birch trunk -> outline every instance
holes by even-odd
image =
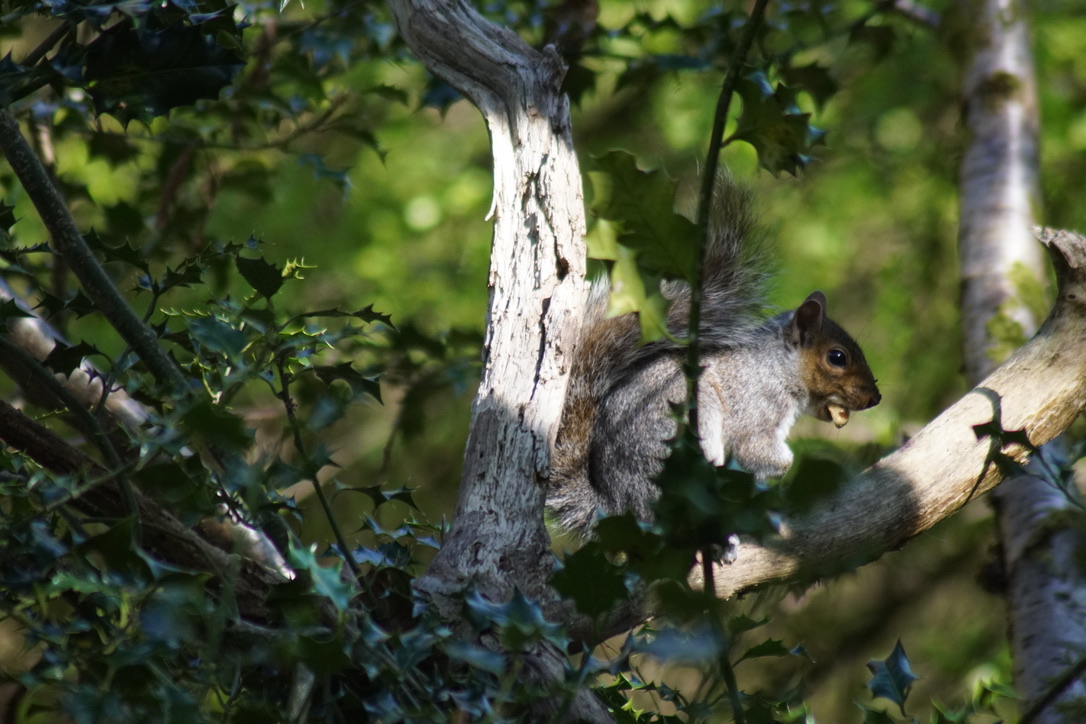
[[[1039,198],[1037,132],[1038,114],[1026,4],[1020,0],[985,0],[968,4],[977,20],[963,91],[965,118],[970,137],[960,172],[961,202],[959,242],[962,257],[964,353],[965,367],[971,380],[978,380],[990,370],[996,343],[988,333],[997,314],[1016,322],[1030,332],[1034,322],[1020,299],[1015,280],[1044,278],[1041,262],[1029,231]],[[1057,707],[1086,697],[1086,686],[1080,681],[1066,681],[1058,692],[1053,686],[1072,668],[1086,646],[1086,576],[1076,559],[1084,538],[1075,526],[1053,524],[1074,509],[1073,502],[1038,475],[1020,474],[1014,476],[993,494],[1001,539],[1016,687],[1023,698],[1023,711],[1033,710],[1037,721],[1049,723],[1079,721]]]

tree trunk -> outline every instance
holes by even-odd
[[[490,596],[507,599],[516,587],[528,597],[543,598],[551,565],[549,538],[543,523],[544,494],[541,482],[549,470],[549,450],[556,433],[567,381],[567,372],[586,297],[583,196],[578,164],[573,150],[568,102],[559,90],[565,67],[556,54],[536,52],[510,31],[486,21],[465,1],[418,0],[390,2],[403,38],[429,69],[459,89],[481,110],[491,136],[494,167],[494,195],[490,215],[495,221],[489,281],[490,296],[480,389],[474,401],[470,433],[455,518],[439,555],[419,587],[434,595],[461,592],[469,584]]]
[[[529,49],[517,36],[480,18],[468,4],[451,0],[389,0],[404,40],[431,70],[462,91],[481,110],[491,135],[495,169],[494,240],[490,278],[491,295],[482,381],[475,404],[456,515],[442,550],[417,587],[451,622],[459,619],[460,596],[469,585],[496,601],[518,590],[544,601],[551,619],[573,621],[573,635],[592,641],[590,624],[571,615],[568,606],[550,597],[546,582],[552,564],[542,513],[548,450],[556,429],[585,292],[582,237],[584,226],[580,179],[572,146],[567,103],[559,92],[563,64],[552,52]],[[859,565],[901,545],[995,485],[1004,474],[995,463],[999,453],[1023,461],[1029,451],[991,436],[979,439],[973,427],[995,421],[1005,430],[1024,429],[1033,445],[1043,444],[1062,432],[1086,406],[1086,306],[1086,239],[1061,235],[1054,240],[1061,273],[1061,298],[1032,342],[900,449],[803,515],[785,521],[780,538],[762,545],[741,543],[736,562],[717,571],[717,592],[726,597],[766,583],[825,575]],[[972,117],[976,143],[990,137],[1024,139],[1026,144],[999,145],[968,158],[963,168],[963,189],[973,177],[1002,179],[995,196],[963,196],[963,240],[1013,228],[1013,244],[1000,244],[994,260],[963,244],[966,308],[993,311],[1013,295],[990,278],[1016,261],[1035,268],[1040,249],[1027,235],[1031,190],[1021,197],[1016,189],[1033,189],[1033,165],[1020,164],[1017,177],[985,164],[1006,157],[1033,159],[1031,89],[1019,89],[1016,75],[972,75],[971,84],[990,97],[1022,96],[1012,120],[1020,135],[1002,136],[1008,119]],[[656,612],[654,602],[640,599],[612,616],[607,633],[628,629]],[[607,716],[584,696],[569,714],[599,720]],[[554,678],[558,659],[543,651],[536,675]],[[1006,307],[1006,314],[1028,330],[1028,320],[1019,309]],[[987,360],[988,341],[967,343]],[[969,370],[977,376],[988,366],[978,361]]]
[[[1007,329],[1012,320],[1029,334],[1035,323],[1022,299],[1023,283],[1039,289],[1043,273],[1039,250],[1028,231],[1039,199],[1037,134],[1038,122],[1036,91],[1025,3],[1018,0],[987,0],[965,3],[975,20],[972,57],[968,58],[963,91],[966,124],[971,135],[960,172],[961,200],[959,240],[962,261],[964,357],[968,377],[975,382],[989,372],[1001,341],[993,338],[990,329]],[[1078,721],[1080,717],[1060,712],[1054,705],[1086,697],[1086,686],[1081,681],[1065,681],[1062,692],[1052,689],[1086,649],[1086,576],[1076,559],[1084,538],[1075,526],[1053,524],[1074,509],[1074,503],[1041,475],[1015,474],[994,494],[1001,539],[1016,687],[1024,700],[1023,712],[1033,709],[1040,722]],[[1029,468],[1041,472],[1037,460]]]
[[[488,22],[463,0],[390,0],[390,6],[405,42],[430,70],[458,89],[479,108],[490,132],[494,169],[494,194],[490,215],[495,221],[489,278],[490,297],[483,357],[483,376],[475,401],[455,517],[439,553],[416,587],[451,623],[459,621],[463,594],[470,587],[495,601],[508,600],[516,590],[535,600],[553,599],[548,583],[554,560],[544,522],[544,480],[549,470],[549,453],[557,432],[570,364],[586,299],[583,196],[579,167],[573,147],[568,99],[560,91],[565,65],[552,48],[536,52],[514,33]],[[529,676],[548,682],[562,681],[564,654],[543,645],[522,658]],[[609,721],[608,711],[589,691],[581,690],[564,714],[572,720]],[[556,712],[543,709],[535,713],[548,719]]]

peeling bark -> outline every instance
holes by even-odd
[[[549,453],[556,435],[574,347],[586,298],[584,235],[585,225],[581,177],[572,141],[568,99],[559,90],[566,67],[552,47],[536,52],[514,33],[483,19],[468,2],[453,0],[389,0],[400,34],[426,67],[465,94],[480,109],[490,134],[494,169],[494,192],[490,215],[494,220],[489,286],[490,292],[481,383],[474,404],[455,518],[442,547],[426,574],[414,585],[451,623],[459,620],[462,595],[469,586],[493,600],[506,600],[517,590],[535,600],[554,600],[548,582],[554,561],[543,520],[544,494],[542,483],[549,470]],[[542,644],[522,658],[527,676],[543,682],[561,682],[564,672],[564,653]],[[563,711],[567,720],[610,721],[607,709],[588,691],[582,689]],[[552,718],[561,708],[561,702],[542,702],[533,718]]]
[[[459,89],[479,108],[490,132],[494,169],[494,194],[490,215],[495,221],[489,280],[490,294],[481,383],[474,403],[456,516],[442,549],[427,575],[418,584],[420,590],[439,596],[461,592],[469,583],[488,595],[506,599],[516,587],[530,597],[544,597],[551,564],[549,538],[543,524],[543,491],[540,482],[549,469],[549,455],[564,397],[570,359],[586,295],[584,243],[585,222],[580,174],[572,142],[568,101],[559,90],[565,67],[553,49],[537,52],[515,34],[482,18],[467,1],[407,0],[390,3],[402,36],[427,67]]]

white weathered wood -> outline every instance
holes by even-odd
[[[554,562],[543,520],[544,494],[542,483],[549,470],[549,453],[557,431],[571,360],[586,300],[583,193],[579,167],[573,148],[568,101],[559,89],[566,67],[553,50],[535,51],[515,34],[483,19],[468,2],[456,0],[389,0],[401,35],[427,68],[461,91],[480,109],[490,134],[494,168],[494,192],[490,216],[494,222],[482,380],[475,399],[456,512],[448,535],[425,576],[415,586],[454,624],[461,614],[461,596],[469,586],[494,600],[506,600],[517,590],[537,600],[551,597],[548,581]],[[526,676],[545,682],[562,681],[564,655],[551,647],[541,646],[521,657]],[[610,721],[606,708],[587,691],[581,691],[563,710],[568,720]],[[562,701],[540,702],[538,717],[549,720],[564,706]]]
[[[467,2],[422,0],[390,3],[405,41],[430,69],[459,89],[480,109],[490,133],[494,161],[493,244],[489,277],[490,294],[481,383],[475,401],[456,516],[441,552],[419,586],[424,591],[451,594],[470,583],[490,594],[508,596],[516,586],[527,595],[542,596],[551,564],[548,536],[543,524],[543,491],[539,481],[546,475],[566,385],[570,351],[575,341],[586,293],[583,238],[585,221],[580,173],[572,145],[568,101],[559,91],[564,67],[558,56],[533,50],[516,35],[481,18]]]

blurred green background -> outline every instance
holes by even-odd
[[[175,235],[135,236],[127,241],[168,254],[187,239],[263,240],[269,259],[305,261],[305,281],[289,283],[276,302],[299,310],[373,305],[401,330],[409,371],[383,380],[384,404],[359,404],[326,438],[344,485],[412,487],[426,516],[436,523],[453,511],[486,311],[491,183],[488,135],[478,112],[461,99],[441,110],[423,104],[428,82],[419,64],[400,56],[345,62],[319,93],[373,135],[324,131],[297,135],[287,149],[210,133],[196,149],[172,214],[199,223]],[[805,93],[798,101],[829,134],[815,161],[798,179],[759,171],[753,149],[738,143],[725,150],[724,160],[733,175],[754,187],[761,213],[777,244],[779,272],[771,301],[782,308],[796,304],[815,288],[827,293],[830,314],[861,341],[884,395],[881,406],[856,415],[844,430],[807,419],[793,436],[823,438],[856,467],[899,445],[966,389],[961,373],[956,242],[957,170],[964,142],[959,106],[962,3],[931,2],[945,16],[942,30],[932,31],[891,15],[880,21],[894,33],[884,48],[839,35],[823,42],[817,32],[795,61],[824,64],[840,88],[823,108]],[[740,668],[740,674],[790,686],[803,679],[819,722],[860,721],[852,699],[867,699],[865,661],[884,658],[901,638],[920,676],[912,701],[960,701],[980,677],[1010,680],[1002,601],[976,583],[995,543],[990,511],[982,500],[914,542],[855,573],[810,588],[737,604],[772,608],[775,632],[788,646],[803,643],[811,659]],[[662,167],[680,181],[685,207],[696,191],[721,76],[690,71],[646,76],[618,87],[624,54],[680,52],[683,39],[664,28],[637,40],[605,37],[600,55],[585,55],[584,65],[600,73],[597,88],[583,94],[574,111],[573,136],[583,161],[617,147],[636,154],[644,167]],[[1086,230],[1086,207],[1077,196],[1086,170],[1086,8],[1070,0],[1035,3],[1034,41],[1041,106],[1043,208],[1036,210],[1040,223]],[[127,129],[140,153],[117,165],[92,156],[87,135],[66,135],[56,149],[58,175],[89,192],[69,201],[83,227],[109,224],[108,214],[128,205],[144,216],[159,214],[142,179],[169,161],[152,137],[201,123],[198,110]],[[713,4],[686,0],[629,2],[601,2],[600,27],[619,28],[638,10],[688,23]],[[242,402],[263,446],[283,443],[272,401],[255,393]],[[45,236],[19,190],[6,175],[0,181],[20,220],[14,230],[25,244]],[[109,348],[110,335],[87,320],[70,320],[69,334]],[[346,529],[367,510],[356,495],[335,497]],[[283,25],[322,15],[324,0],[287,7]],[[43,25],[5,43],[17,56],[48,31]],[[835,6],[843,18],[869,12],[871,3],[847,0]],[[322,515],[307,516],[305,536],[327,541]],[[202,305],[200,291],[170,301],[178,307]],[[221,291],[238,290],[239,281],[224,270]],[[124,130],[107,116],[98,129],[110,135]],[[287,64],[280,63],[275,83],[290,84]],[[316,504],[305,489],[295,491],[303,508]],[[290,131],[272,127],[268,138]]]

